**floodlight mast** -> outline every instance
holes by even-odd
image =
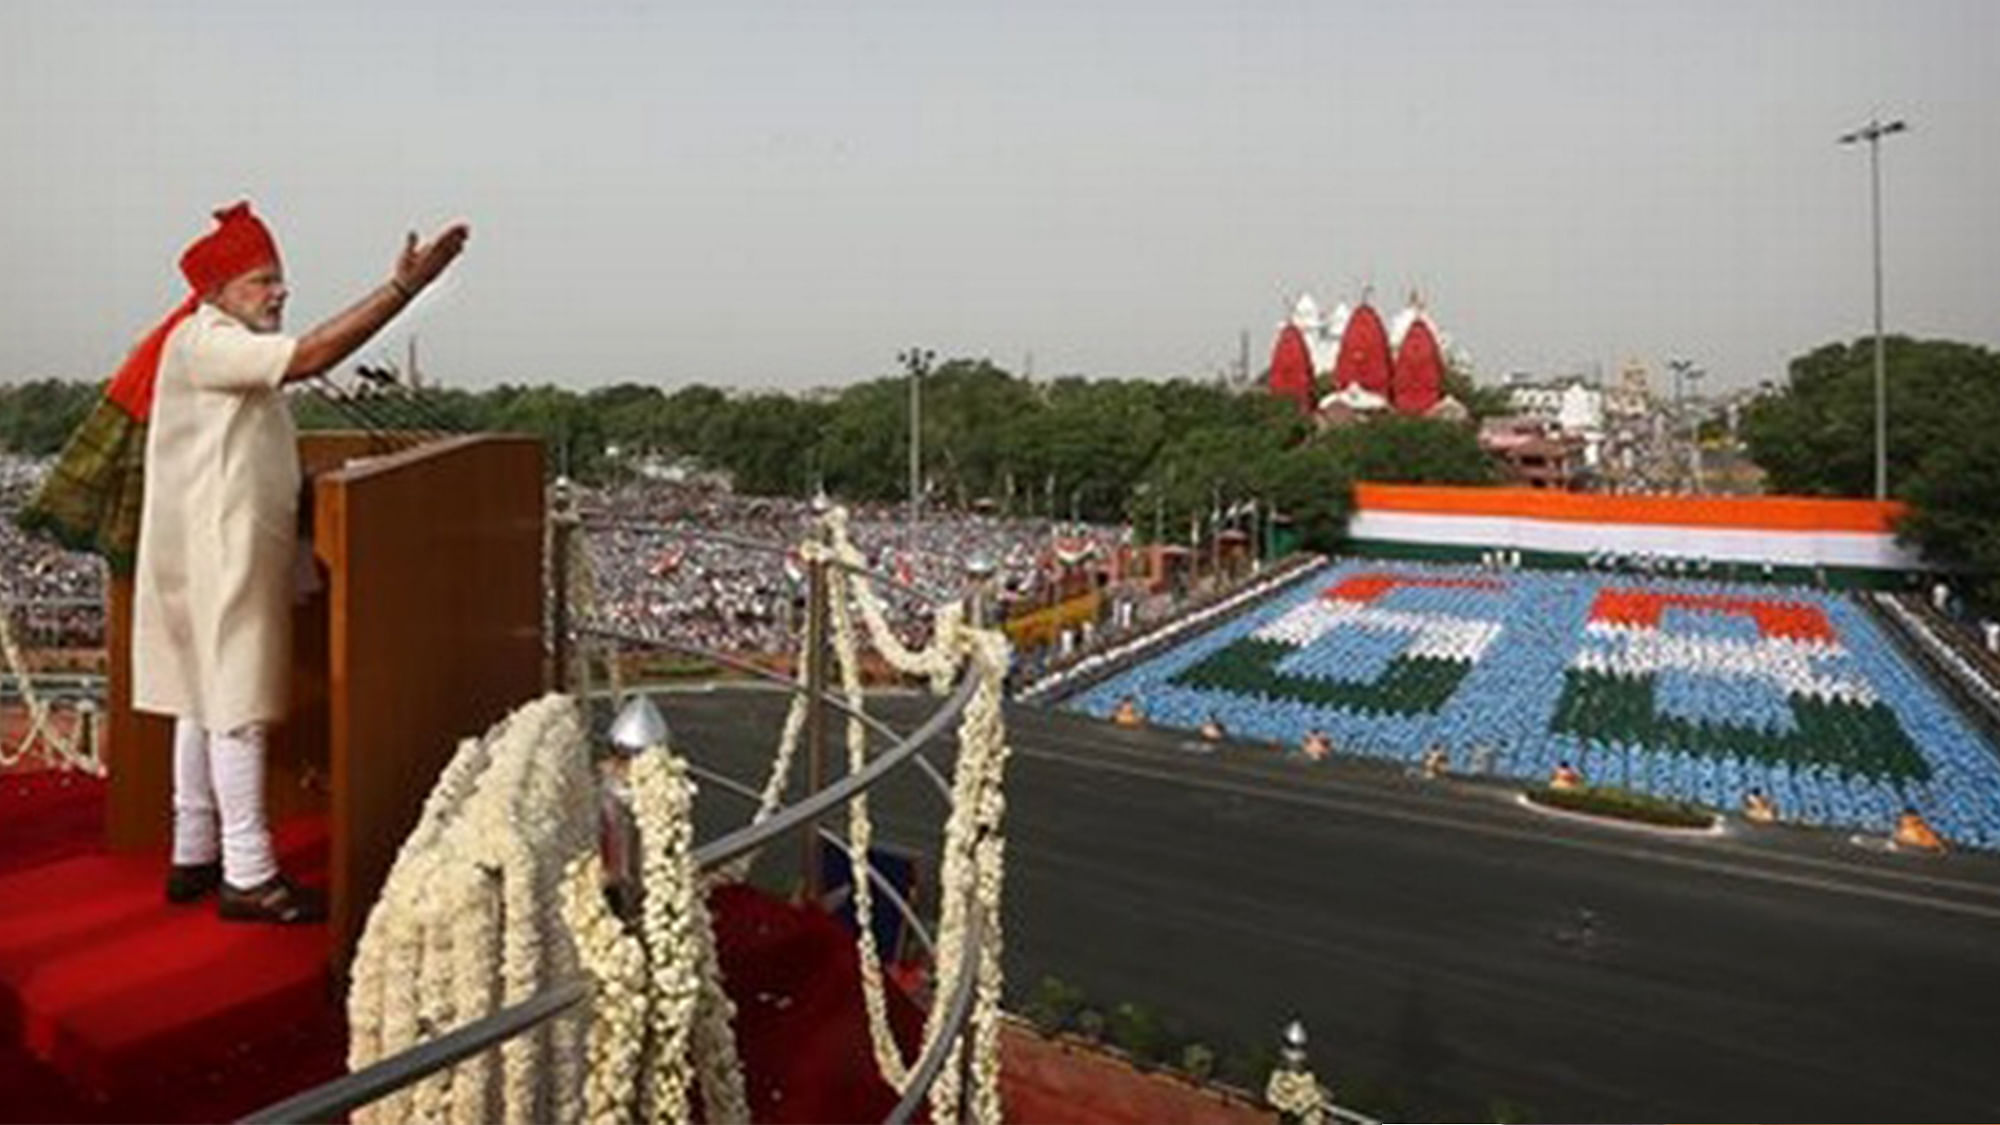
[[[1871,174],[1871,215],[1873,259],[1875,434],[1875,496],[1879,501],[1887,499],[1886,426],[1886,387],[1884,334],[1881,211],[1880,141],[1883,137],[1906,131],[1907,125],[1902,119],[1885,122],[1872,118],[1868,124],[1841,136],[1838,140],[1843,146],[1867,142],[1869,147]]]

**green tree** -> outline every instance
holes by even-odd
[[[726,392],[700,383],[684,387],[665,397],[661,407],[659,439],[662,449],[681,455],[712,460],[719,456],[722,448],[711,425],[730,410],[730,402]]]
[[[814,484],[823,429],[834,408],[832,404],[771,392],[729,400],[726,408],[712,413],[703,459],[731,472],[737,490],[753,494],[801,496],[807,494]]]
[[[2000,609],[2000,452],[2000,353],[1981,346],[1949,341],[1889,337],[1884,348],[1888,405],[1886,450],[1891,493],[1911,506],[1899,532],[1935,564],[1969,573],[1976,601],[1990,613]],[[1751,404],[1739,429],[1753,459],[1766,471],[1773,491],[1804,495],[1871,496],[1874,488],[1874,385],[1872,337],[1823,346],[1792,361],[1786,387]]]
[[[1304,547],[1322,551],[1335,550],[1345,535],[1347,523],[1352,511],[1352,468],[1347,458],[1329,443],[1317,442],[1290,449],[1278,462],[1270,484],[1270,497],[1278,512],[1291,520]]]
[[[2000,613],[2000,439],[2000,395],[1989,395],[1963,409],[1960,434],[1933,447],[1902,491],[1911,507],[1898,531],[1921,548],[1925,558],[1942,567],[1963,572],[1969,577],[1971,600],[1986,614]]]
[[[552,470],[582,481],[598,481],[606,470],[603,419],[575,392],[545,384],[534,387],[503,385],[487,393],[483,421],[485,428],[500,432],[533,434],[544,441]]]
[[[1470,371],[1454,365],[1447,365],[1442,382],[1443,392],[1459,401],[1475,421],[1494,416],[1511,413],[1507,392],[1502,388],[1477,384]]]
[[[890,379],[879,379],[847,387],[834,401],[820,435],[818,467],[831,494],[854,500],[889,501],[907,499],[908,392],[906,383]]]
[[[618,447],[623,454],[658,452],[665,447],[664,421],[665,397],[658,388],[641,384],[624,383],[593,389],[584,396],[584,406],[596,416],[599,430],[608,444]]]
[[[0,388],[0,447],[27,456],[49,456],[59,451],[73,430],[96,404],[102,393],[102,384],[43,379]]]
[[[1482,484],[1491,481],[1491,463],[1478,445],[1476,434],[1469,426],[1442,420],[1392,415],[1329,431],[1321,439],[1346,463],[1351,480],[1397,483]]]

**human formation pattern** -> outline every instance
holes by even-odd
[[[1069,709],[1107,718],[1129,695],[1152,724],[1193,729],[1213,717],[1234,736],[1297,748],[1309,730],[1322,730],[1339,752],[1416,763],[1433,747],[1444,749],[1455,769],[1534,781],[1568,761],[1590,781],[1732,810],[1755,788],[1775,801],[1782,821],[1885,833],[1905,807],[1914,809],[1959,845],[2000,848],[2000,758],[1922,673],[1897,652],[1865,610],[1845,595],[1802,587],[1348,560],[1336,562],[1256,610],[1101,683],[1068,703]]]

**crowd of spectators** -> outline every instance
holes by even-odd
[[[787,498],[739,496],[718,487],[649,481],[601,489],[578,488],[574,499],[587,522],[585,536],[594,604],[586,610],[598,625],[735,653],[773,654],[796,651],[804,610],[804,568],[796,553],[766,551],[699,536],[712,535],[795,548],[806,538],[814,514],[811,502]],[[1002,600],[1031,605],[1052,596],[1059,557],[1075,560],[1116,551],[1122,529],[1108,526],[1053,526],[1047,521],[928,510],[913,534],[901,505],[851,505],[849,531],[874,572],[918,588],[923,596],[911,598],[884,584],[895,625],[913,642],[927,633],[927,606],[963,591],[972,559],[990,561]],[[18,529],[12,517],[29,499],[50,462],[0,454],[0,595],[34,642],[62,647],[102,643],[103,564],[93,555],[67,551]]]
[[[653,635],[726,652],[769,654],[796,651],[804,618],[805,570],[796,553],[761,550],[700,536],[719,535],[794,548],[806,539],[814,514],[811,502],[786,498],[738,496],[720,488],[641,481],[600,490],[580,489],[576,500],[585,522],[595,621],[610,628]],[[918,588],[923,596],[910,597],[883,585],[894,623],[909,641],[922,641],[928,605],[962,592],[971,560],[991,562],[1002,599],[1030,603],[1051,595],[1059,557],[1076,559],[1117,550],[1122,529],[1105,526],[1053,526],[1047,521],[928,510],[913,533],[900,505],[850,505],[849,532],[872,572]]]
[[[35,647],[86,647],[102,645],[104,568],[97,556],[64,550],[45,539],[27,535],[15,524],[14,515],[28,502],[49,464],[48,460],[0,454],[0,601],[14,613],[9,622],[20,632],[19,641]]]

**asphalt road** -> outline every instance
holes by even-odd
[[[1294,1014],[1311,1029],[1314,1066],[1335,1088],[1392,1090],[1404,1114],[1435,1120],[1480,1119],[1500,1097],[1544,1120],[1993,1120],[2000,1109],[2000,859],[1966,855],[1936,860],[1868,853],[1831,835],[1733,825],[1724,838],[1666,837],[1560,819],[1518,807],[1510,790],[1469,782],[1425,783],[1373,762],[1302,763],[1247,745],[1204,754],[1183,732],[1126,732],[1089,720],[1023,708],[1010,710],[1007,974],[1015,1004],[1046,973],[1080,985],[1098,1003],[1143,1002],[1209,1042],[1268,1043]],[[761,782],[784,703],[766,692],[666,696],[677,738],[701,763]],[[935,848],[944,805],[910,776],[891,779],[876,798],[878,837],[922,850]],[[742,819],[746,806],[708,790],[699,809],[707,832]],[[929,702],[889,698],[880,712],[906,730]],[[1595,915],[1592,940],[1579,940],[1582,908]]]

